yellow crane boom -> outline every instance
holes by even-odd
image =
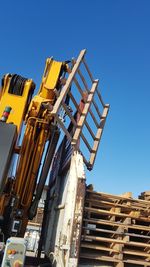
[[[0,138],[0,159],[4,159],[0,163],[0,216],[3,220],[2,225],[2,230],[6,238],[11,235],[23,236],[25,232],[28,220],[35,216],[41,194],[49,172],[61,131],[70,144],[72,151],[77,151],[82,154],[84,163],[90,171],[93,167],[98,148],[100,142],[109,108],[109,105],[104,104],[100,93],[98,89],[98,80],[94,79],[86,63],[85,58],[86,50],[82,50],[76,60],[61,62],[56,61],[51,58],[47,58],[45,68],[40,87],[38,92],[32,99],[32,95],[35,85],[31,79],[27,79],[15,74],[15,75],[8,74],[4,76],[0,93],[0,135],[3,135],[4,141]],[[18,164],[12,164],[13,154],[18,154],[16,161]],[[15,168],[15,178],[8,171]],[[23,133],[21,132],[23,121],[25,124],[25,129]],[[86,72],[85,77],[82,72],[83,68]],[[99,108],[101,105],[101,113]]]

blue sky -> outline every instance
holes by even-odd
[[[120,194],[124,192],[131,191],[136,196],[143,191],[150,190],[150,103],[150,0],[79,0],[74,1],[64,0],[59,1],[41,0],[23,1],[15,0],[13,1],[1,1],[0,31],[1,35],[0,50],[0,78],[5,73],[17,73],[27,77],[33,78],[38,88],[44,68],[45,60],[48,56],[53,56],[57,60],[65,60],[77,55],[81,49],[87,48],[87,61],[95,77],[100,79],[101,83],[101,91],[105,102],[110,103],[111,107],[97,158],[94,170],[87,174],[89,184],[93,183],[96,190],[116,194]]]

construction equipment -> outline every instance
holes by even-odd
[[[71,155],[79,155],[80,161],[82,160],[90,171],[93,167],[110,105],[105,105],[98,89],[98,80],[94,80],[85,60],[85,56],[86,50],[82,50],[76,60],[62,62],[58,62],[50,58],[47,59],[42,81],[38,93],[32,98],[33,91],[35,87],[33,81],[22,77],[18,75],[5,75],[2,81],[2,87],[0,97],[0,134],[4,140],[0,142],[0,159],[2,159],[0,169],[0,204],[1,230],[4,235],[5,240],[11,236],[23,237],[25,232],[28,221],[33,219],[36,214],[39,202],[46,180],[49,185],[49,193],[56,191],[56,174],[50,175],[50,179],[48,179],[52,161],[54,170],[66,171],[70,165]],[[50,201],[47,194],[47,201],[45,207],[45,211],[42,231],[45,231],[45,225],[49,220],[46,216]],[[62,141],[57,152],[57,162],[54,157],[56,149],[61,140]],[[59,168],[55,168],[53,164],[58,164]],[[45,248],[48,241],[45,238]],[[52,224],[50,223],[51,227],[50,231],[53,231]],[[69,193],[67,196],[69,202]]]

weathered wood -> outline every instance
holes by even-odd
[[[116,201],[112,202],[100,199],[95,199],[97,198],[92,197],[92,199],[88,198],[86,199],[86,203],[90,203],[89,202],[94,206],[106,208],[113,207],[119,207],[123,209],[124,210],[128,211],[132,210],[145,211],[145,208],[140,205],[139,207],[139,205],[135,205],[133,204],[132,206],[128,204],[122,203],[124,204],[119,204],[119,201],[118,203],[114,202]]]
[[[78,142],[76,141],[79,140],[80,134],[82,129],[87,116],[88,110],[89,112],[90,104],[92,101],[95,91],[96,88],[98,84],[98,80],[95,80],[93,84],[87,99],[87,103],[86,101],[85,106],[82,113],[78,123],[77,126],[76,130],[73,137],[72,144],[73,145],[74,145]]]
[[[86,146],[91,153],[92,149],[89,143],[82,132],[81,133],[80,135],[82,139],[86,145]]]
[[[105,106],[105,105],[103,101],[102,97],[98,89],[97,88],[96,92],[102,105],[103,105],[104,108]]]
[[[80,85],[75,77],[74,76],[74,81],[81,95],[82,97],[83,95],[83,91],[80,86]],[[102,116],[99,110],[97,105],[94,100],[94,99],[93,97],[92,103],[94,106],[96,110],[99,117],[100,120]],[[92,108],[89,108],[89,112],[91,115],[93,119],[94,117],[95,122],[96,120],[96,119],[94,114],[92,110],[90,109]],[[98,128],[98,123],[97,122],[95,123]],[[90,93],[90,91],[86,91],[89,93]]]
[[[96,254],[92,253],[94,254],[90,253],[86,254],[87,253],[81,253],[80,256],[80,258],[90,259],[93,260],[91,259],[96,260],[104,261],[113,262],[118,262],[120,261],[112,257],[110,257],[104,256],[99,254],[101,253]]]
[[[146,257],[150,258],[150,254],[149,253],[139,252],[141,251],[131,250],[123,249],[123,253],[125,254],[139,256]]]
[[[61,93],[60,93],[59,97],[56,102],[53,109],[52,114],[53,115],[55,116],[57,114],[62,102],[65,98],[65,97],[67,94],[69,90],[72,83],[74,77],[85,55],[86,51],[87,50],[82,50],[79,55],[75,64],[73,67],[73,68],[66,82],[66,83],[62,89]]]
[[[100,241],[110,243],[126,244],[125,245],[127,244],[128,246],[143,247],[145,248],[146,247],[150,248],[150,244],[140,242],[136,242],[130,241],[132,242],[127,242],[122,240],[109,238],[94,236],[89,235],[86,235],[82,236],[83,240],[85,239],[86,240]]]
[[[83,61],[83,62],[86,69],[92,82],[94,81],[92,80],[94,80],[92,75],[86,62],[84,58]]]
[[[149,207],[150,210],[150,201],[143,200],[139,199],[129,198],[125,197],[122,195],[115,195],[102,192],[99,192],[88,190],[87,189],[87,193],[91,193],[93,198],[94,194],[95,195],[102,197],[103,198],[110,199],[114,200],[113,199],[119,200],[123,201],[121,200],[125,200],[129,201],[129,200],[133,203],[139,203],[146,207],[147,208]]]
[[[124,263],[126,263],[130,264],[128,263],[138,265],[142,265],[143,267],[150,266],[150,262],[149,262],[138,260],[126,259],[128,260],[124,260]],[[133,267],[134,267],[134,266],[133,265]]]
[[[119,253],[119,250],[115,249],[112,249],[108,247],[104,246],[102,246],[94,244],[88,243],[83,243],[82,241],[81,246],[81,247],[86,248],[94,249],[99,250],[113,252]]]
[[[93,145],[92,152],[90,158],[90,164],[93,165],[95,160],[96,154],[97,151],[99,146],[103,131],[106,119],[109,109],[109,105],[107,106],[105,106],[104,109],[101,120],[100,125],[97,132],[95,140]]]
[[[81,72],[82,71],[78,70],[78,73],[84,85],[85,90],[88,92],[89,92],[88,84],[87,84],[85,79],[84,78],[84,77]],[[94,99],[93,100],[93,104],[99,116],[99,118],[101,118],[101,114],[99,109]],[[99,99],[102,105],[104,104],[102,100],[101,102],[102,99],[100,97]]]
[[[122,267],[125,263],[129,263],[134,266],[135,265],[150,266],[150,203],[147,201],[136,199],[131,198],[131,194],[127,194],[119,196],[94,191],[87,188],[87,192],[85,202],[85,215],[83,221],[83,232],[81,246],[81,253],[83,248],[84,253],[91,256],[93,260],[93,264],[97,260],[102,262],[101,256],[107,257],[108,253],[111,260],[107,260],[110,264],[113,260],[117,260],[117,262],[114,262],[113,266],[118,267]],[[98,250],[100,253],[99,258],[95,258],[95,255],[98,255]]]
[[[139,220],[147,222],[150,222],[150,218],[146,218],[142,216],[138,216],[137,212],[135,210],[135,215],[134,213],[130,214],[121,213],[113,212],[105,210],[92,208],[85,207],[85,211],[90,211],[91,213],[98,214],[106,215],[110,216],[114,216],[126,218],[126,217],[129,218],[137,219],[138,217],[138,221]]]
[[[75,106],[75,107],[81,116],[81,112],[77,103],[74,97],[70,92],[69,95],[72,101]],[[95,138],[95,135],[92,130],[90,126],[86,120],[85,119],[85,124],[90,134],[94,141]]]

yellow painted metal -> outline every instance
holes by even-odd
[[[46,61],[46,65],[42,79],[41,88],[40,86],[39,96],[46,99],[50,99],[49,100],[53,105],[54,99],[54,89],[55,89],[57,85],[58,79],[60,75],[61,69],[63,64],[64,63],[55,61],[51,58],[48,58]]]
[[[25,115],[26,107],[28,99],[28,97],[30,93],[30,91],[33,85],[33,81],[31,80],[27,80],[25,83],[25,84],[22,96],[17,95],[9,93],[9,88],[11,79],[12,78],[7,75],[6,74],[4,81],[4,85],[2,89],[0,103],[0,118],[1,118],[4,111],[7,106],[10,106],[12,109],[8,118],[7,123],[13,123],[17,126],[17,130],[19,134],[23,119]]]
[[[45,144],[50,134],[49,130],[49,124],[50,126],[51,119],[46,110],[41,112],[41,105],[48,102],[53,104],[54,100],[54,92],[53,92],[56,87],[61,74],[62,62],[56,62],[49,58],[46,62],[46,65],[42,79],[42,82],[38,93],[31,102],[26,118],[27,125],[22,144],[16,178],[15,187],[15,194],[19,197],[21,205],[25,207],[29,206],[32,199],[33,190],[34,190],[35,181],[39,168]],[[38,138],[37,135],[37,128],[38,130]],[[39,113],[41,118],[39,120]]]
[[[24,92],[22,96],[14,95],[8,92],[10,83],[10,79],[9,75],[5,75],[4,85],[0,94],[1,95],[0,104],[0,117],[1,117],[6,106],[10,106],[12,110],[8,119],[7,123],[13,122],[17,126],[19,131],[21,125],[24,117],[25,119],[26,127],[22,142],[21,149],[19,155],[15,180],[13,190],[13,195],[17,199],[15,209],[23,209],[24,213],[22,220],[21,233],[23,235],[28,219],[27,213],[32,201],[39,170],[46,142],[50,138],[51,134],[51,127],[52,117],[49,111],[53,106],[55,102],[56,98],[54,90],[56,89],[59,90],[61,85],[60,84],[60,80],[63,70],[63,62],[59,62],[55,61],[51,58],[46,59],[46,64],[40,88],[38,93],[33,98],[27,111],[26,110],[26,105],[28,97],[32,84],[32,80],[26,80],[25,85]],[[0,199],[0,212],[3,213],[3,210],[1,210],[1,206],[4,200]]]
[[[54,91],[57,87],[59,78],[60,78],[62,67],[64,63],[55,61],[51,58],[49,58],[46,60],[46,64],[39,91],[37,95],[35,95],[30,104],[28,111],[26,115],[26,122],[29,117],[38,117],[41,107],[41,105],[45,103],[50,103],[48,104],[53,105],[55,101],[56,97]]]
[[[26,127],[19,157],[14,189],[13,195],[17,196],[18,202],[18,208],[24,209],[24,216],[22,222],[22,226],[21,233],[23,234],[25,228],[27,223],[27,212],[30,206],[32,201],[38,174],[39,169],[44,151],[45,144],[51,134],[50,129],[51,129],[50,125],[52,120],[52,117],[49,112],[49,107],[53,105],[55,101],[55,95],[54,91],[57,87],[59,81],[61,76],[63,62],[57,62],[52,59],[47,59],[45,68],[44,73],[41,84],[38,94],[34,96],[31,102],[25,119],[26,123]],[[43,104],[47,105],[43,109]]]
[[[48,136],[48,132],[46,128],[47,124],[37,119],[33,120],[35,121],[30,121],[27,126],[24,139],[23,138],[23,143],[21,148],[19,165],[18,168],[16,176],[15,189],[15,193],[19,198],[20,204],[24,207],[28,207],[32,199],[35,183],[39,168],[44,149],[45,144]],[[37,138],[37,128],[39,133]]]

